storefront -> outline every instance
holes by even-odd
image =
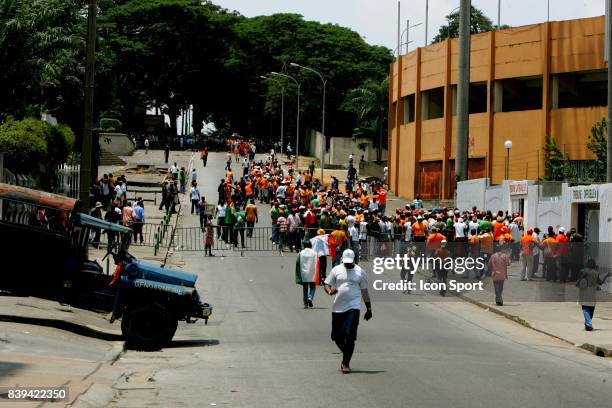
[[[525,179],[524,181],[517,181],[509,182],[508,187],[508,191],[510,198],[510,208],[511,212],[521,214],[523,217],[526,213],[528,194],[528,183]]]
[[[571,216],[572,226],[576,228],[578,233],[582,235],[587,244],[586,248],[591,248],[591,252],[589,256],[596,258],[599,251],[599,240],[600,207],[598,189],[598,185],[590,185],[588,186],[578,186],[569,188],[569,193],[571,204]]]

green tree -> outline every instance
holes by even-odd
[[[589,161],[585,167],[585,176],[590,180],[594,182],[605,182],[607,175],[607,145],[608,141],[607,134],[607,118],[602,118],[601,120],[593,124],[587,145],[596,157],[597,160]]]
[[[459,35],[459,9],[445,17],[447,22],[447,24],[440,27],[439,32],[433,39],[433,44],[444,40],[448,38],[457,38]],[[484,32],[493,31],[495,28],[492,21],[482,11],[471,5],[470,33],[473,34]],[[511,28],[506,25],[502,25],[500,29]]]
[[[575,167],[571,165],[568,154],[563,154],[557,145],[555,140],[549,136],[547,136],[544,148],[545,158],[545,167],[546,175],[542,180],[551,181],[558,181],[577,180],[577,173]]]
[[[377,147],[377,160],[382,161],[383,133],[388,111],[389,79],[388,77],[381,81],[368,80],[360,87],[350,90],[343,105],[344,109],[356,115],[356,125],[353,136],[367,137],[372,139]]]
[[[38,116],[45,111],[56,115],[65,113],[70,107],[79,105],[78,100],[80,96],[82,64],[81,56],[84,50],[83,33],[83,0],[0,0],[0,68],[0,87],[3,91],[3,96],[0,100],[0,120],[9,116],[21,118],[31,115]]]

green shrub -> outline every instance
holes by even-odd
[[[120,120],[112,118],[101,118],[100,121],[100,128],[104,131],[108,132],[112,132],[121,131],[122,127],[122,123]]]
[[[71,129],[64,125],[53,126],[35,118],[28,118],[20,121],[10,119],[0,125],[0,151],[5,154],[5,166],[15,172],[29,174],[36,173],[41,165],[49,170],[53,165],[63,163],[74,146],[74,135]]]

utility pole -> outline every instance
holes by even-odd
[[[82,147],[80,169],[80,175],[79,198],[81,202],[83,212],[87,213],[90,208],[90,188],[92,184],[91,176],[92,172],[93,122],[94,83],[95,63],[96,29],[97,0],[89,0],[88,15],[88,28],[87,43],[86,66],[85,96],[84,129],[82,143]]]
[[[498,7],[497,24],[497,30],[500,30],[501,24],[501,0],[498,0]]]
[[[607,182],[612,184],[612,141],[610,137],[610,133],[612,116],[612,71],[611,67],[612,57],[612,14],[612,0],[606,0],[606,21],[607,25],[606,28],[607,33],[606,40],[608,71],[608,85],[607,94],[608,112],[607,135]]]
[[[426,4],[425,23],[425,46],[429,45],[428,44],[428,23],[429,5],[429,0],[426,0]]]
[[[462,181],[467,179],[468,149],[469,115],[469,92],[470,70],[470,50],[471,46],[470,29],[470,16],[471,0],[461,0],[460,5],[459,44],[458,88],[457,99],[457,133],[455,167],[456,181]]]

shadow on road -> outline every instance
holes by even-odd
[[[17,373],[25,369],[29,364],[18,363],[14,362],[0,361],[0,379],[7,379],[13,377]],[[0,395],[0,399],[4,399],[7,397],[4,395]]]
[[[164,348],[183,348],[196,347],[215,346],[220,344],[220,341],[216,339],[195,339],[191,340],[175,340],[169,345]]]
[[[356,370],[352,369],[351,372],[351,374],[377,374],[384,373],[387,371],[381,370]]]

